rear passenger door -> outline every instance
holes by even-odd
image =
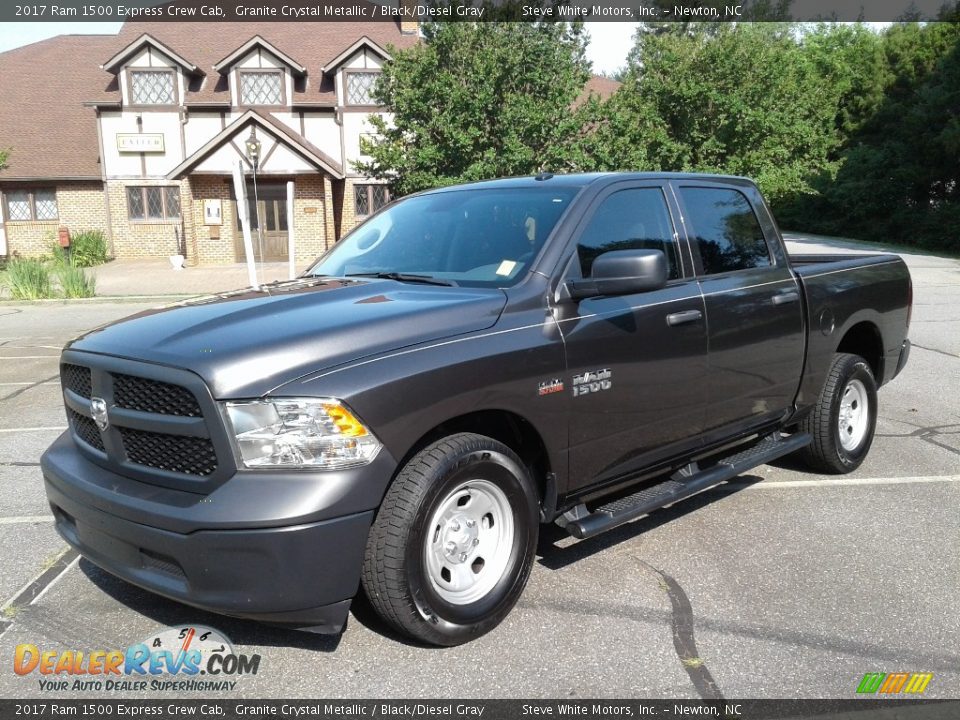
[[[708,358],[707,409],[704,427],[706,442],[756,427],[782,416],[793,403],[802,369],[804,354],[804,338],[801,291],[788,263],[771,218],[756,189],[746,183],[741,187],[706,182],[674,183],[704,298],[708,331]]]
[[[589,277],[593,262],[604,252],[631,249],[655,249],[663,252],[667,260],[669,279],[665,288],[635,294],[590,298],[561,304],[556,310],[567,353],[567,390],[570,394],[570,490],[609,482],[698,445],[705,405],[706,335],[702,299],[685,243],[680,242],[675,229],[676,206],[668,190],[659,183],[630,182],[613,185],[597,197],[576,231],[565,276],[568,280]]]

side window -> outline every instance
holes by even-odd
[[[603,253],[616,250],[637,249],[650,249],[661,250],[666,257],[669,279],[680,278],[680,267],[674,235],[674,230],[663,193],[659,188],[635,188],[616,192],[607,197],[597,209],[579,239],[577,249],[583,278],[589,277],[594,260]]]
[[[704,274],[708,275],[771,265],[770,254],[759,222],[746,197],[736,189],[681,187],[679,191],[685,210],[687,223],[701,258]]]

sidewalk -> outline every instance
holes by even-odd
[[[166,259],[117,260],[89,269],[96,277],[96,293],[97,297],[114,296],[198,295],[232,290],[249,286],[247,266],[242,264],[197,266],[175,271]],[[288,266],[286,262],[265,263],[257,268],[258,277],[261,283],[289,279]],[[301,263],[297,268],[297,273],[302,272],[309,263]]]

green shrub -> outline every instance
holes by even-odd
[[[71,237],[71,245],[69,255],[69,264],[79,268],[96,266],[105,263],[107,259],[107,246],[106,239],[102,231],[96,230],[89,230],[77,234]],[[57,265],[63,266],[68,264],[66,250],[60,246],[58,242],[54,242],[51,246],[53,258]]]
[[[57,270],[58,277],[64,297],[69,298],[80,298],[93,297],[95,294],[95,279],[92,275],[88,275],[84,270],[78,267],[70,265],[64,265]]]
[[[27,258],[14,258],[7,265],[6,276],[6,282],[14,299],[21,299],[32,300],[53,297],[53,292],[49,268],[42,260]]]

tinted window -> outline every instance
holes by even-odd
[[[454,281],[465,286],[503,287],[513,285],[522,279],[565,209],[580,190],[569,186],[552,187],[544,183],[538,188],[497,188],[456,190],[411,197],[395,203],[360,225],[322,257],[310,271],[314,275],[344,276],[382,272],[396,272],[422,275]]]
[[[731,189],[685,187],[680,189],[687,217],[686,221],[697,245],[702,262],[704,274],[714,274],[751,268],[767,266],[771,264],[769,253],[760,225],[747,199],[742,193]]]
[[[589,222],[578,243],[578,253],[583,277],[589,277],[595,258],[608,251],[632,249],[650,249],[661,250],[666,257],[669,279],[680,278],[680,272],[673,227],[662,191],[658,188],[639,188],[619,191],[604,200]]]

